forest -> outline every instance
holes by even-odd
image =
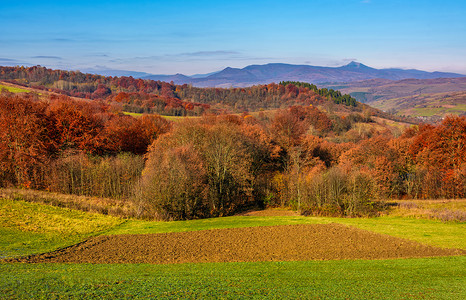
[[[356,111],[339,114],[326,109],[325,102],[335,98],[334,107],[352,107],[361,105],[332,90],[320,90],[310,84],[291,82],[241,89],[205,89],[124,78],[113,78],[41,68],[2,68],[2,78],[19,80],[26,85],[37,84],[43,89],[48,85],[63,85],[58,94],[12,93],[5,90],[0,93],[0,186],[30,188],[63,193],[120,199],[136,204],[140,217],[169,220],[201,218],[227,215],[253,207],[289,207],[311,215],[342,216],[371,216],[383,209],[383,199],[398,198],[457,198],[466,196],[466,118],[450,116],[438,124],[421,124],[408,127],[399,133],[374,126],[373,115]],[[114,102],[142,106],[155,99],[175,99],[185,113],[186,107],[205,109],[201,118],[186,118],[174,123],[154,113],[132,117],[115,108]],[[271,114],[260,112],[254,116],[246,112],[239,114],[214,113],[208,109],[215,99],[250,108],[275,106],[274,93],[284,106]],[[77,93],[84,93],[82,99],[77,99]],[[165,111],[170,102],[163,102]]]
[[[338,91],[330,89],[319,89],[314,85],[289,81],[276,84],[261,85],[245,88],[197,88],[187,84],[181,85],[159,81],[136,79],[132,77],[107,77],[98,75],[84,74],[78,71],[70,71],[54,70],[39,66],[32,67],[0,67],[0,79],[12,83],[73,97],[101,100],[111,104],[113,108],[128,112],[145,113],[155,113],[164,115],[183,116],[199,116],[206,113],[255,111],[261,109],[269,109],[284,108],[295,105],[321,104],[327,102],[346,105],[353,110],[361,110],[361,104],[357,105],[356,100],[348,95],[343,95]]]

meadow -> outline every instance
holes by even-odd
[[[26,93],[31,91],[29,90],[23,89],[15,86],[11,86],[2,84],[0,84],[0,91],[4,89],[5,89],[10,92],[15,93]]]
[[[200,118],[197,116],[175,116],[161,115],[164,119],[175,122],[179,122],[186,119],[193,118]],[[128,115],[137,118],[141,117],[145,114],[141,113],[129,112],[122,112],[126,115]]]
[[[206,298],[225,299],[268,298],[301,299],[305,298],[328,299],[464,299],[466,295],[466,258],[464,256],[424,259],[333,261],[263,262],[257,263],[221,263],[164,265],[128,264],[1,264],[0,269],[3,275],[0,281],[0,290],[4,298],[23,298],[50,299],[69,298],[73,299],[92,298],[108,298],[131,299],[156,298],[166,299],[181,298]]]
[[[50,263],[29,264],[19,263],[0,263],[0,291],[5,298],[17,299],[32,298],[145,298],[149,297],[166,298],[267,298],[380,299],[402,298],[407,299],[464,299],[466,295],[466,256],[415,259],[311,261],[218,263],[200,263],[159,265],[143,264],[72,264]],[[339,223],[440,247],[466,249],[465,223],[413,217],[401,211],[376,218],[340,218],[306,217],[295,215],[280,215],[280,210],[268,215],[242,215],[198,220],[161,222],[127,219],[11,199],[1,198],[0,203],[0,225],[2,237],[0,244],[1,257],[14,257],[50,251],[77,243],[91,237],[101,235],[138,234],[194,231],[211,229],[298,224],[318,224]],[[449,203],[442,203],[443,207],[462,209],[463,201],[453,201]],[[439,206],[438,202],[432,203],[427,205]]]

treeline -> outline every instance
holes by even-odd
[[[337,104],[342,104],[355,107],[357,103],[356,99],[347,94],[342,95],[340,91],[336,91],[332,89],[323,88],[319,90],[316,85],[304,82],[290,81],[283,81],[278,84],[286,86],[293,86],[296,88],[306,88],[315,92],[321,96],[328,98],[328,100],[332,101]]]
[[[121,185],[130,184],[139,176],[143,165],[141,155],[146,153],[148,146],[160,135],[170,130],[171,124],[161,117],[154,115],[145,115],[137,119],[126,115],[111,113],[105,103],[74,100],[64,96],[41,99],[36,94],[15,94],[7,92],[0,92],[0,186],[19,186],[53,190],[63,192],[111,197],[129,196],[132,187],[121,187]],[[97,178],[107,183],[92,183]],[[92,184],[101,186],[95,189],[91,188]],[[117,183],[114,179],[115,175],[119,178]],[[120,153],[128,153],[121,157]]]
[[[176,86],[172,84],[159,81],[136,79],[132,77],[108,77],[99,75],[85,74],[78,71],[72,71],[54,70],[39,66],[27,67],[0,67],[0,79],[24,86],[79,98],[99,100],[115,104],[113,108],[118,108],[124,111],[142,113],[154,113],[166,115],[184,116],[187,115],[201,115],[211,107],[206,104],[194,103],[190,101],[184,101],[175,95]]]
[[[103,100],[126,112],[153,113],[179,116],[194,115],[199,116],[205,113],[256,111],[260,109],[269,109],[284,108],[295,105],[303,105],[333,103],[345,106],[354,111],[358,104],[352,97],[333,90],[319,89],[314,85],[298,82],[283,82],[279,84],[258,85],[246,88],[197,88],[187,84],[181,85],[159,81],[136,79],[132,77],[109,77],[82,73],[78,71],[51,70],[40,66],[32,67],[0,67],[0,79],[26,86],[80,98]]]

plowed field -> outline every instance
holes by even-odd
[[[150,263],[157,264],[211,262],[279,261],[306,260],[363,259],[379,259],[459,255],[466,255],[466,250],[436,248],[411,241],[370,232],[337,224],[320,224],[318,225],[293,225],[223,229],[186,232],[132,235],[99,236],[74,246],[48,253],[16,259],[9,261],[37,263],[42,262],[101,263]]]

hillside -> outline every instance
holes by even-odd
[[[460,77],[458,78],[446,78],[424,79],[407,79],[395,81],[386,79],[378,79],[355,82],[331,84],[321,84],[322,87],[337,89],[338,90],[345,94],[350,94],[359,101],[370,103],[379,100],[385,100],[403,97],[442,93],[466,91],[466,77]]]
[[[459,92],[453,92],[429,94],[424,94],[376,101],[370,102],[370,105],[379,109],[393,113],[402,116],[411,116],[421,118],[427,121],[436,121],[450,114],[457,115],[466,115],[466,91]]]
[[[335,89],[350,95],[359,101],[381,110],[400,116],[412,117],[429,122],[435,122],[449,114],[462,115],[466,114],[466,77],[459,78],[414,79],[407,79],[398,81],[394,81],[386,79],[377,79],[348,83],[321,85],[324,87]]]
[[[392,68],[388,69],[376,69],[354,61],[346,65],[339,67],[326,67],[306,65],[297,65],[278,63],[273,63],[262,65],[251,65],[241,69],[228,67],[221,71],[202,77],[191,77],[180,74],[172,75],[150,75],[142,78],[157,80],[172,81],[176,84],[191,84],[198,87],[245,87],[260,84],[266,84],[274,82],[287,81],[302,81],[316,83],[339,82],[350,82],[367,80],[372,79],[380,79],[399,80],[411,78],[424,79],[465,77],[464,75],[452,73],[434,72],[429,72],[417,70],[408,70]]]

